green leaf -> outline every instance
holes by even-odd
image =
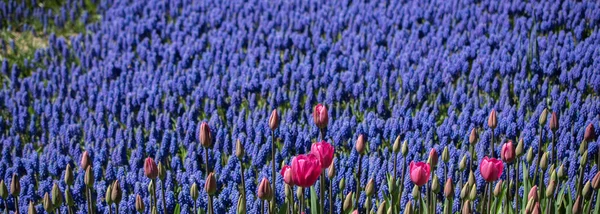
[[[594,213],[600,213],[600,191],[598,191],[596,199],[596,202],[594,210],[593,214]]]
[[[177,202],[174,212],[174,214],[180,214],[181,210],[180,204],[178,203]]]
[[[420,209],[424,212],[421,213],[425,214],[429,214],[428,207],[424,200],[423,201],[423,197],[421,197],[420,200],[420,205],[422,205],[418,208]]]
[[[283,205],[279,207],[278,212],[278,214],[285,214],[288,209],[288,202],[289,201],[285,200]]]
[[[311,213],[317,214],[319,209],[318,198],[317,194],[313,185],[310,189],[310,196],[311,194],[310,201],[310,209]]]

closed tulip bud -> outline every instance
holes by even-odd
[[[269,125],[270,129],[274,131],[274,130],[278,128],[279,124],[279,118],[278,114],[277,109],[274,109],[271,113],[271,115],[269,119]]]
[[[408,151],[408,141],[406,140],[404,140],[402,145],[401,152],[404,158],[407,155]]]
[[[398,154],[396,153],[400,152],[401,144],[400,140],[400,136],[397,136],[394,142],[392,149],[393,153]]]
[[[596,136],[593,124],[590,123],[586,128],[585,131],[584,136],[584,140],[587,142],[593,142],[596,138]]]
[[[488,125],[491,129],[495,129],[497,126],[498,121],[497,120],[497,114],[495,109],[492,109],[492,110],[489,115],[488,120]]]
[[[420,193],[421,195],[420,190],[419,186],[415,185],[414,186],[412,192],[412,196],[414,200],[417,200],[417,198],[418,200]]]
[[[541,214],[542,212],[541,213],[541,208],[539,202],[536,202],[536,203],[533,209],[532,214]]]
[[[12,177],[10,189],[10,192],[13,197],[18,197],[21,191],[21,188],[19,178],[17,174],[15,172]]]
[[[6,200],[9,194],[8,189],[3,179],[2,181],[1,179],[0,184],[0,197],[5,200]]]
[[[550,181],[548,185],[546,190],[545,195],[548,198],[553,197],[555,189],[556,189],[556,182],[554,181]]]
[[[472,170],[471,170],[469,174],[468,182],[470,186],[476,185],[475,184],[476,180],[474,174]]]
[[[158,178],[162,181],[164,181],[166,177],[166,167],[163,166],[161,162],[159,162],[157,167],[158,169]]]
[[[582,201],[581,196],[577,196],[577,198],[574,204],[573,203],[572,214],[581,214],[582,210]]]
[[[412,201],[408,201],[406,205],[404,210],[404,214],[413,214]]]
[[[530,213],[532,212],[536,202],[537,201],[532,198],[531,198],[529,199],[528,200],[528,201],[526,205],[526,213]]]
[[[442,160],[446,163],[448,163],[450,159],[449,154],[448,148],[446,147],[445,147],[442,153]]]
[[[54,184],[51,191],[51,196],[53,204],[56,208],[59,208],[62,204],[63,200],[62,196],[62,192],[61,192],[59,187],[56,182]]]
[[[329,168],[328,171],[328,175],[329,179],[333,179],[334,178],[336,173],[335,166],[335,159],[333,159],[332,163]]]
[[[553,112],[551,116],[550,123],[549,121],[549,126],[550,130],[553,130],[551,131],[556,132],[558,130],[559,126],[557,113],[555,112]]]
[[[472,213],[471,208],[470,201],[468,200],[466,200],[463,205],[462,208],[461,213],[464,214],[470,214]]]
[[[88,166],[91,166],[91,159],[88,152],[86,151],[84,151],[81,157],[80,161],[80,165],[81,169],[86,170]]]
[[[339,189],[342,190],[345,188],[345,178],[342,178],[339,183]]]
[[[158,214],[158,212],[156,207],[157,206],[153,207],[152,208],[151,214]]]
[[[539,118],[539,122],[540,126],[544,126],[546,122],[548,113],[547,109],[544,109],[540,115]]]
[[[74,183],[74,176],[72,171],[72,167],[71,169],[70,164],[67,164],[65,172],[64,179],[65,183],[69,186],[72,186]]]
[[[590,181],[587,181],[582,191],[583,196],[585,200],[590,200],[592,195],[593,190],[592,189]]]
[[[88,166],[85,172],[84,181],[85,185],[89,188],[92,188],[94,185],[95,179],[93,173],[92,166]]]
[[[511,163],[515,160],[516,156],[514,147],[512,141],[509,140],[507,143],[503,144],[501,151],[501,159],[505,162],[510,164]]]
[[[435,173],[431,184],[431,190],[435,193],[439,193],[440,191],[440,186],[439,179]]]
[[[469,194],[471,189],[470,190],[470,186],[467,182],[462,188],[460,194],[460,198],[464,200],[465,199],[467,198]]]
[[[470,133],[469,138],[469,142],[471,145],[475,145],[477,143],[478,137],[477,132],[475,128],[473,128]]]
[[[533,147],[530,147],[528,150],[526,160],[529,164],[530,163],[532,162],[534,157],[533,152]]]
[[[240,140],[238,139],[236,143],[236,154],[235,152],[237,158],[241,159],[243,158],[245,151],[243,146]]]
[[[148,185],[148,192],[151,193],[155,191],[155,185],[153,180],[150,180],[149,184]]]
[[[65,202],[67,206],[75,206],[75,204],[70,188],[66,188],[64,195],[65,198]]]
[[[344,212],[348,212],[351,208],[352,210],[352,194],[354,193],[350,192],[345,196],[345,197],[343,205],[343,210]]]
[[[387,211],[387,214],[393,214],[393,210],[391,206],[390,206]]]
[[[202,122],[200,126],[199,137],[200,142],[201,144],[204,148],[208,148],[212,147],[212,136],[210,128],[207,122]]]
[[[598,172],[597,172],[592,181],[592,188],[596,190],[600,189],[600,171]]]
[[[471,188],[469,195],[469,200],[475,200],[477,197],[477,190],[476,185],[472,185]]]
[[[384,201],[386,200],[382,201],[379,205],[378,209],[377,214],[385,214],[386,212],[386,208],[385,210],[386,205],[386,201]]]
[[[317,126],[317,127],[321,129],[325,128],[328,124],[328,113],[327,109],[324,105],[320,104],[319,104],[315,106],[313,113],[313,118],[314,122]]]
[[[207,177],[207,178],[205,182],[205,190],[207,193],[207,194],[211,196],[215,194],[217,190],[216,178],[215,177],[214,173],[211,172]]]
[[[367,196],[372,196],[375,191],[375,183],[373,179],[370,179],[365,188],[365,192]]]
[[[556,170],[552,169],[554,170],[551,170],[552,174],[551,172],[550,180],[553,181],[557,181],[557,177],[558,179],[557,175]]]
[[[520,139],[518,143],[516,148],[515,153],[517,157],[522,157],[522,156],[524,153],[524,147],[523,138],[520,138]]]
[[[534,201],[537,201],[538,199],[537,190],[538,188],[536,184],[535,186],[533,186],[530,190],[528,194],[528,199],[534,199]]]
[[[143,200],[139,194],[137,194],[136,197],[135,203],[135,207],[136,211],[140,212],[138,213],[143,213],[145,209],[145,206]]]
[[[494,196],[498,197],[502,192],[502,186],[503,182],[504,181],[500,180],[496,183],[496,185],[493,191]]]
[[[122,191],[121,187],[119,183],[119,180],[117,180],[113,182],[112,186],[112,190],[111,197],[113,202],[117,204],[118,204],[121,202],[122,198]]]
[[[48,192],[46,192],[43,198],[43,206],[45,210],[49,213],[51,213],[53,211],[54,207],[54,204],[53,206],[52,201]]]
[[[444,196],[447,198],[453,198],[454,196],[454,186],[451,178],[448,178],[446,181],[444,188]]]
[[[438,154],[435,148],[432,148],[430,151],[429,155],[428,162],[431,166],[431,167],[435,168],[437,166],[438,160]]]
[[[271,186],[268,180],[269,179],[263,178],[259,186],[258,191],[258,198],[260,198],[262,200],[271,200],[273,194],[272,191]]]
[[[302,198],[303,196],[303,188],[297,188],[296,193],[296,197],[298,198]]]
[[[149,157],[147,157],[144,162],[144,172],[145,176],[152,180],[157,178],[158,176],[158,168],[153,158]]]
[[[582,142],[579,147],[578,153],[581,155],[585,152],[587,151],[588,147],[588,142],[586,141],[582,141]]]
[[[465,170],[467,165],[467,156],[465,155],[464,154],[459,164],[459,169],[461,172]]]
[[[28,208],[28,214],[37,214],[37,212],[34,205],[32,201],[30,201]]]
[[[113,203],[111,195],[112,193],[112,186],[110,185],[109,184],[105,193],[105,202],[109,205],[111,205]]]
[[[358,138],[356,142],[355,147],[356,151],[360,154],[364,154],[366,146],[366,138],[362,133]]]
[[[557,174],[558,178],[562,180],[566,179],[566,170],[563,163],[562,165],[561,163],[561,165],[558,170]]]
[[[548,153],[546,152],[544,152],[540,160],[540,168],[545,171],[547,169],[548,165]]]
[[[588,153],[587,151],[586,151],[581,158],[581,163],[587,163]],[[585,167],[584,165],[583,167]]]
[[[238,198],[237,208],[236,213],[239,214],[246,214],[246,205],[245,196],[244,198],[241,194]],[[288,189],[290,188],[285,188]]]

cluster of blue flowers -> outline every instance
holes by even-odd
[[[435,174],[445,182],[444,169],[455,181],[469,173],[456,170],[463,156],[470,156],[468,139],[471,129],[477,128],[480,132],[475,151],[477,161],[487,155],[492,133],[486,123],[489,111],[498,111],[498,125],[494,132],[497,143],[522,138],[526,149],[540,146],[538,117],[545,108],[558,113],[560,126],[557,132],[558,159],[565,164],[569,177],[577,177],[579,163],[578,149],[588,123],[595,126],[596,135],[600,135],[600,13],[600,3],[592,1],[431,1],[241,1],[183,0],[115,1],[99,0],[101,20],[86,24],[86,32],[67,37],[48,35],[47,47],[37,50],[33,58],[21,67],[2,60],[0,67],[0,178],[9,183],[16,172],[21,182],[20,211],[25,212],[29,201],[35,202],[38,212],[44,212],[40,200],[56,183],[64,190],[63,174],[68,164],[76,168],[72,193],[76,203],[85,204],[84,170],[77,168],[82,152],[90,152],[96,182],[94,196],[99,213],[108,212],[103,197],[108,185],[119,178],[124,200],[119,205],[121,212],[135,213],[135,195],[140,194],[149,205],[148,182],[143,171],[144,158],[151,157],[167,166],[166,205],[170,211],[179,206],[182,213],[192,213],[193,203],[188,191],[193,182],[203,184],[206,177],[203,155],[206,150],[198,143],[199,125],[204,120],[212,127],[214,143],[208,159],[217,176],[218,191],[213,201],[215,213],[235,213],[239,193],[240,163],[234,155],[237,140],[241,141],[246,151],[245,190],[255,194],[260,178],[271,176],[270,155],[272,141],[268,121],[271,110],[277,108],[281,115],[281,125],[275,134],[280,146],[275,163],[289,163],[293,155],[307,153],[320,132],[312,122],[312,108],[317,102],[328,106],[330,120],[325,137],[336,149],[335,167],[338,174],[331,183],[336,196],[355,190],[354,171],[359,157],[353,146],[359,134],[367,135],[368,143],[360,184],[374,178],[378,190],[374,198],[381,200],[387,191],[385,176],[393,167],[392,145],[397,135],[409,142],[409,153],[398,161],[398,166],[408,165],[411,160],[427,160],[429,148],[450,150],[449,164],[441,162]],[[10,25],[12,21],[30,17],[44,23],[59,23],[87,19],[80,0],[66,6],[58,13],[28,7],[26,2],[0,1],[0,17],[2,29],[18,28]],[[597,160],[599,140],[588,144],[589,160],[584,180],[591,180],[598,170]],[[248,213],[258,213],[259,203],[254,194],[247,194]],[[0,202],[0,210],[14,210],[12,198]],[[208,197],[203,191],[197,201],[200,208],[206,209]],[[483,192],[485,180],[476,172],[478,190]],[[552,132],[545,126],[543,141],[552,141]],[[283,178],[278,173],[277,190],[284,190]],[[284,191],[274,193],[277,201],[284,202]],[[407,203],[411,192],[405,190],[401,203]],[[343,177],[346,183],[344,190],[336,185]],[[343,200],[336,200],[335,210],[340,210]],[[454,202],[454,211],[460,211],[458,200]],[[406,178],[404,185],[412,188],[412,182]],[[87,213],[82,207],[76,213]],[[570,180],[572,191],[576,181]],[[502,144],[496,143],[496,153]],[[18,30],[32,30],[22,26]]]

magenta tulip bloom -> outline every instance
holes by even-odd
[[[286,166],[283,166],[280,172],[280,173],[284,179],[284,182],[289,185],[293,186],[294,184],[293,180],[293,176],[291,168],[292,167],[288,165],[284,165]]]
[[[301,187],[307,188],[313,185],[317,180],[322,170],[319,159],[315,155],[311,154],[305,155],[299,155],[293,158],[292,163],[292,176],[294,184]]]
[[[511,163],[515,160],[516,155],[515,154],[515,149],[513,145],[512,141],[509,140],[507,143],[503,144],[501,152],[501,157],[503,161],[510,164]]]
[[[316,143],[312,144],[310,153],[314,155],[319,159],[322,169],[328,168],[331,164],[333,159],[334,153],[334,147],[330,144],[325,141],[323,141]]]
[[[328,122],[328,114],[327,109],[324,105],[320,104],[319,104],[315,106],[313,114],[313,118],[316,125],[321,129],[325,128],[327,126]]]
[[[497,159],[493,158],[488,158],[487,156],[482,159],[482,160],[480,164],[480,172],[482,176],[487,182],[491,182],[495,181],[499,179],[502,173],[503,169],[503,162]]]
[[[412,182],[416,185],[420,187],[427,183],[429,179],[430,175],[430,168],[429,164],[422,162],[411,162],[409,171]]]

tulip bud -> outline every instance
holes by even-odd
[[[503,182],[502,180],[498,180],[498,182],[497,182],[493,192],[494,196],[498,197],[502,192],[502,186]]]
[[[517,157],[522,157],[522,156],[524,153],[524,147],[523,138],[520,138],[520,139],[517,145],[515,153]]]
[[[88,166],[91,166],[91,159],[88,152],[86,151],[85,150],[81,157],[80,161],[80,165],[81,169],[86,170]]]
[[[6,200],[9,194],[8,189],[3,179],[2,181],[1,179],[0,184],[0,197],[5,200]]]
[[[414,200],[417,200],[418,199],[420,194],[421,194],[420,192],[420,188],[416,185],[414,185],[412,192],[412,196]]]
[[[112,185],[112,190],[111,197],[112,201],[116,204],[118,204],[121,202],[122,198],[122,191],[121,187],[119,183],[119,180],[115,180]]]
[[[536,202],[536,203],[533,209],[532,214],[541,214],[541,208],[539,202]]]
[[[240,195],[238,198],[237,209],[237,214],[246,214],[246,204],[245,197],[242,196],[244,195]],[[286,189],[288,189],[287,187]]]
[[[470,186],[467,182],[462,188],[460,194],[460,198],[463,200],[467,198],[468,194],[469,194],[471,189],[470,190]]]
[[[64,195],[65,198],[65,202],[67,206],[75,206],[75,204],[70,188],[66,188]]]
[[[89,164],[85,172],[84,181],[85,185],[89,188],[93,188],[95,180],[92,169],[92,166],[90,165]]]
[[[47,213],[51,213],[53,211],[54,207],[54,205],[53,205],[49,194],[46,192],[43,198],[43,206]]]
[[[584,140],[580,145],[578,152],[581,155],[587,151],[588,149],[588,142]]]
[[[279,118],[277,110],[278,109],[274,109],[271,114],[270,118],[269,119],[269,126],[272,131],[273,131],[278,128],[279,124]]]
[[[151,214],[158,214],[157,207],[155,206],[151,208],[153,209],[152,210]]]
[[[137,194],[136,197],[135,203],[135,207],[136,211],[140,212],[138,213],[143,213],[145,209],[145,206],[143,200],[139,194]]]
[[[533,161],[534,156],[533,155],[533,147],[530,147],[528,150],[526,160],[529,164]]]
[[[65,183],[69,186],[72,186],[74,183],[74,176],[72,170],[70,166],[70,164],[67,164],[65,172],[64,179]]]
[[[530,198],[527,203],[526,206],[526,213],[530,213],[532,212],[536,202],[537,201],[532,198]]]
[[[581,214],[582,210],[582,205],[581,196],[577,196],[577,198],[574,204],[573,203],[572,214]]]
[[[163,166],[161,162],[159,162],[157,167],[158,169],[158,178],[162,181],[164,181],[166,177],[166,167]]]
[[[151,193],[155,191],[155,187],[154,180],[150,180],[150,181],[148,185],[148,192]]]
[[[334,178],[336,173],[335,168],[335,159],[333,159],[332,163],[329,168],[328,171],[328,175],[329,179],[333,179]]]
[[[542,112],[539,117],[539,122],[540,126],[544,126],[546,122],[548,113],[547,109],[545,108]]]
[[[366,146],[366,138],[362,133],[358,138],[356,142],[355,147],[356,151],[360,154],[364,154],[364,153]]]
[[[345,188],[345,178],[342,178],[339,183],[339,189],[342,190]]]
[[[244,155],[245,151],[243,146],[240,140],[238,139],[236,143],[236,157],[238,157],[238,159],[242,159]]]
[[[592,190],[590,181],[587,181],[584,186],[583,191],[582,189],[583,196],[585,200],[590,200],[592,195],[593,190]]]
[[[271,186],[268,180],[269,179],[263,178],[259,186],[258,193],[258,198],[260,198],[262,200],[271,200],[273,194],[272,191]]]
[[[144,172],[146,176],[147,177],[152,180],[157,178],[158,174],[158,168],[153,158],[149,157],[148,156],[145,160],[144,165]]]
[[[538,201],[538,197],[537,190],[538,189],[537,185],[534,185],[530,190],[528,194],[528,199],[534,199],[534,201]]]
[[[445,184],[444,189],[444,196],[447,198],[453,198],[454,196],[454,186],[451,178],[448,178]]]
[[[585,163],[587,163],[588,154],[587,150],[583,155],[581,159],[581,160],[580,164]],[[584,165],[583,167],[585,167]]]
[[[404,214],[413,214],[412,201],[408,201],[406,205],[404,210]]]
[[[313,113],[313,119],[315,124],[321,129],[325,128],[328,124],[328,113],[327,109],[324,105],[320,104],[319,104],[315,106]]]
[[[544,152],[540,160],[540,168],[545,171],[547,169],[548,165],[548,153],[546,152]]]
[[[429,164],[430,162],[431,167],[435,168],[437,166],[438,160],[438,154],[435,148],[432,148],[430,151],[428,161]]]
[[[553,130],[551,131],[556,132],[558,130],[559,126],[557,113],[555,112],[553,112],[551,116],[550,123],[549,121],[549,126],[550,130]]]
[[[450,159],[449,154],[448,147],[445,147],[442,153],[442,160],[445,162],[443,163],[448,163]]]
[[[459,164],[459,169],[461,172],[465,170],[467,165],[467,157],[468,156],[464,155]]]
[[[111,195],[112,195],[112,186],[110,185],[109,184],[105,193],[105,201],[109,206],[113,203]]]
[[[61,192],[59,187],[56,182],[54,184],[51,191],[51,197],[53,204],[56,208],[59,208],[62,204],[63,200],[62,196],[62,192]]]
[[[393,214],[393,211],[391,206],[390,206],[387,211],[387,214]]]
[[[600,189],[600,171],[598,172],[597,172],[592,181],[592,185],[593,189],[597,190]]]
[[[473,171],[471,170],[469,174],[469,176],[468,180],[469,186],[471,186],[475,185],[476,181]]]
[[[367,184],[365,188],[365,192],[367,196],[372,196],[375,191],[375,183],[373,179],[371,178]]]
[[[477,190],[476,185],[472,185],[471,188],[471,190],[469,194],[469,200],[475,200],[477,197]]]
[[[378,209],[377,214],[383,214],[387,213],[385,211],[386,201],[384,201],[386,200],[382,201],[379,205]]]
[[[407,140],[403,140],[405,141],[403,142],[401,152],[404,158],[407,155],[408,151],[408,142]]]
[[[563,180],[566,179],[566,170],[563,163],[562,165],[561,163],[561,165],[558,170],[557,175],[559,178],[559,179]]]
[[[593,124],[590,123],[586,128],[585,131],[584,136],[584,140],[588,142],[593,142],[596,138],[596,136]]]
[[[13,197],[18,197],[21,191],[21,188],[19,178],[17,174],[15,172],[12,177],[10,189],[10,192]]]
[[[212,196],[216,193],[217,189],[216,179],[214,174],[212,171],[207,177],[206,181],[205,182],[205,191],[206,191],[208,195]],[[268,181],[267,182],[268,184]]]
[[[471,208],[470,201],[468,200],[466,200],[463,205],[462,208],[462,209],[461,213],[464,214],[470,214],[472,213]]]
[[[200,126],[199,137],[200,142],[203,147],[208,148],[212,147],[212,138],[211,131],[209,126],[206,122],[202,122]]]
[[[439,193],[440,189],[439,179],[438,179],[437,175],[434,174],[434,175],[431,185],[431,190],[435,193]]]
[[[303,198],[303,188],[297,188],[296,193],[296,197],[299,198]]]
[[[554,181],[550,181],[548,186],[547,187],[545,195],[548,198],[553,197],[555,188],[556,188],[556,182]]]
[[[30,201],[28,208],[28,214],[37,214],[37,212],[34,205],[32,201]]]
[[[495,129],[497,126],[497,117],[496,113],[497,114],[495,109],[492,109],[492,110],[489,115],[488,120],[488,125],[491,129]]]
[[[400,146],[401,148],[400,140],[400,136],[397,136],[394,142],[392,149],[393,153],[396,154],[399,152],[400,152]]]
[[[352,194],[354,193],[350,192],[346,195],[343,205],[343,210],[344,212],[348,212],[351,208],[352,210]]]
[[[475,128],[474,127],[471,131],[470,135],[469,136],[469,141],[470,145],[475,145],[477,143],[478,137],[477,132]]]
[[[551,172],[552,172],[550,176],[550,181],[557,181],[557,174],[555,169],[551,170]],[[552,169],[554,166],[555,165],[552,165]]]

